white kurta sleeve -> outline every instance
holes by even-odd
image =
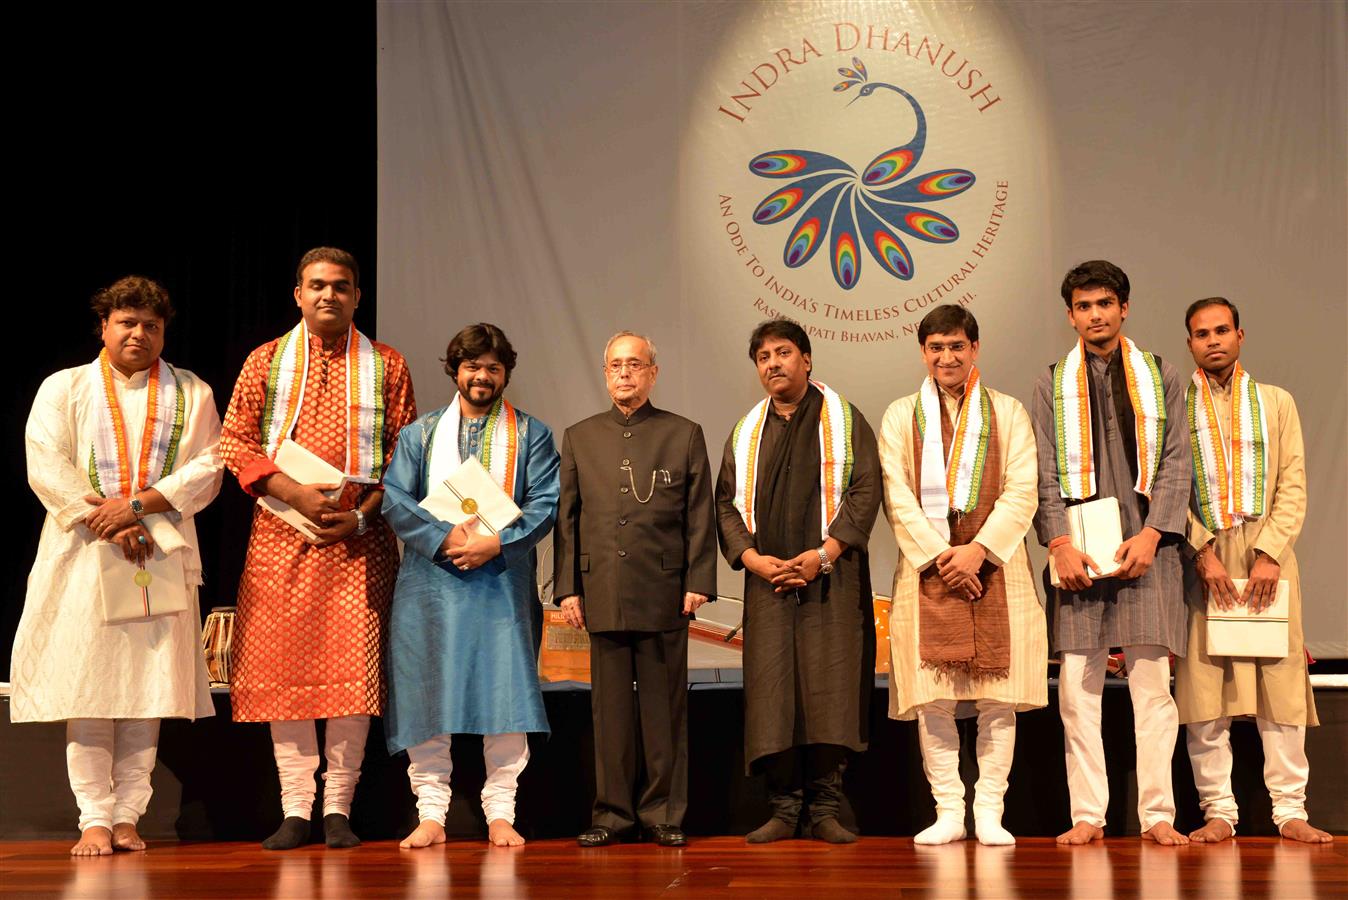
[[[1020,402],[1006,395],[994,395],[1004,471],[1002,489],[991,512],[974,540],[986,548],[994,562],[1004,566],[1022,544],[1032,524],[1038,503],[1038,459],[1033,431],[1028,414]]]
[[[45,379],[39,389],[26,424],[25,433],[26,459],[29,485],[53,519],[63,530],[68,531],[85,518],[94,507],[83,499],[93,492],[88,475],[72,462],[78,455],[76,444],[78,439],[72,428],[71,410],[74,370],[65,370],[54,374]]]
[[[949,547],[948,543],[931,525],[910,486],[914,479],[914,457],[912,445],[912,422],[914,397],[898,399],[890,405],[883,418],[878,438],[878,444],[883,473],[885,510],[900,551],[914,569],[923,570]]]

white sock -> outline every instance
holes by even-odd
[[[978,840],[981,844],[991,846],[999,846],[1012,845],[1016,842],[1014,836],[1002,826],[1000,820],[989,816],[975,818],[975,833]]]
[[[916,835],[913,840],[916,845],[940,845],[965,839],[966,833],[962,820],[952,816],[938,815],[936,822]]]

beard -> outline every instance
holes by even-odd
[[[495,403],[505,389],[505,384],[498,386],[492,383],[472,382],[466,388],[461,390],[472,404],[479,407],[488,407]],[[485,400],[481,397],[485,393]]]

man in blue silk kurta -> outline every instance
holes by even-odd
[[[487,775],[481,798],[492,844],[511,847],[525,842],[513,827],[517,781],[529,758],[526,733],[549,732],[536,667],[543,614],[535,591],[536,545],[554,525],[559,487],[559,458],[550,429],[540,421],[512,407],[502,396],[517,357],[506,336],[493,324],[465,326],[448,344],[445,367],[458,389],[450,405],[423,416],[403,430],[386,476],[383,514],[405,546],[393,601],[388,651],[389,693],[386,724],[389,752],[408,751],[410,783],[417,798],[419,825],[400,845],[407,849],[445,842],[444,824],[450,800],[451,734],[482,734]],[[474,519],[452,527],[419,505],[432,485],[437,485],[472,454],[520,507],[523,517],[496,534]]]

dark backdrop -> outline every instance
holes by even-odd
[[[200,375],[212,386],[222,416],[239,369],[249,350],[291,327],[298,318],[291,292],[295,262],[311,246],[330,243],[353,251],[361,263],[363,295],[356,322],[368,334],[374,334],[376,155],[374,4],[283,4],[200,7],[25,7],[10,22],[8,145],[11,153],[10,227],[8,348],[12,352],[3,422],[7,560],[0,597],[0,666],[7,681],[11,649],[44,512],[27,485],[22,430],[40,380],[55,370],[91,361],[99,348],[87,300],[96,289],[130,272],[152,277],[167,287],[179,312],[167,333],[165,358]],[[246,543],[250,502],[227,474],[220,500],[197,517],[206,580],[201,606],[232,604]]]

